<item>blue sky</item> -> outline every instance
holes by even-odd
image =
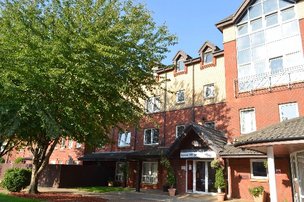
[[[198,56],[198,51],[205,41],[208,40],[223,49],[222,42],[222,34],[215,26],[216,23],[226,17],[234,13],[244,0],[211,0],[213,1],[205,0],[141,0],[141,2],[147,5],[148,10],[152,11],[153,17],[158,25],[165,23],[168,27],[171,33],[175,34],[178,38],[178,44],[170,48],[171,52],[167,54],[167,58],[162,62],[167,65],[172,64],[172,60],[178,50],[182,50],[194,58]]]

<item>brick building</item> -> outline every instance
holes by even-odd
[[[75,155],[66,148],[58,148],[52,156],[50,163],[68,162],[68,154],[74,159],[80,155],[84,165],[105,165],[113,171],[109,179],[127,183],[130,187],[161,189],[166,185],[166,171],[160,163],[161,158],[165,156],[169,158],[177,178],[176,186],[179,193],[191,193],[214,194],[214,172],[209,163],[215,158],[221,158],[225,165],[225,171],[228,183],[226,191],[228,198],[252,199],[247,188],[263,185],[270,201],[304,201],[303,140],[302,118],[295,118],[304,116],[304,84],[304,0],[244,0],[238,11],[215,25],[223,34],[223,51],[208,41],[198,50],[198,57],[194,58],[181,51],[174,56],[172,66],[156,69],[155,74],[160,84],[145,102],[147,115],[135,126],[124,127],[123,130],[113,129],[110,136],[114,142],[92,153]],[[62,161],[60,155],[66,155]],[[128,176],[126,180],[126,164]],[[266,161],[268,167],[263,166]]]

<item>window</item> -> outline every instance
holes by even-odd
[[[68,144],[68,148],[70,148],[70,150],[73,146],[73,140],[69,140]]]
[[[61,148],[65,148],[66,141],[63,137],[61,140]]]
[[[124,162],[116,162],[115,176],[115,180],[121,182],[123,182],[124,178],[124,170],[126,166],[126,163]]]
[[[255,110],[253,109],[247,109],[245,110],[241,110],[240,113],[240,118],[241,132],[242,134],[246,134],[252,132],[256,130],[255,112]]]
[[[158,97],[151,97],[147,100],[146,104],[147,112],[150,113],[156,112],[160,111],[160,98]]]
[[[145,129],[144,132],[144,144],[147,145],[153,145],[158,144],[159,140],[159,130],[157,129]]]
[[[204,64],[209,64],[213,62],[213,54],[210,52],[206,52],[208,53],[204,53]]]
[[[185,69],[185,65],[183,60],[179,60],[177,63],[177,72],[184,71]]]
[[[267,170],[264,164],[266,160],[264,159],[253,159],[250,161],[251,167],[251,178],[267,178]]]
[[[204,97],[205,99],[214,98],[215,96],[215,89],[214,84],[207,84],[209,85],[205,85],[204,88]]]
[[[125,132],[120,132],[118,135],[118,145],[119,147],[123,147],[130,146],[131,134],[132,133],[127,131]]]
[[[286,104],[283,104],[279,105],[280,119],[282,121],[288,120],[294,118],[299,117],[298,104],[296,103],[290,103]]]
[[[290,0],[263,0],[258,1],[251,1],[252,3],[244,13],[242,18],[238,22],[236,31],[237,61],[239,89],[241,91],[248,91],[254,89],[266,88],[270,85],[283,85],[289,83],[288,79],[283,79],[279,80],[275,77],[285,69],[287,70],[283,72],[282,78],[288,76],[289,70],[291,67],[298,68],[293,64],[297,62],[290,63],[287,59],[288,55],[297,53],[301,53],[302,55],[297,55],[292,59],[295,61],[299,61],[303,60],[303,48],[298,46],[301,42],[301,35],[295,7],[296,1]],[[300,77],[291,76],[292,82],[296,82],[300,80]],[[274,78],[271,84],[264,78],[270,75],[270,79]],[[251,85],[243,85],[246,83],[251,83]]]
[[[283,57],[276,57],[278,58],[273,58],[269,59],[269,66],[271,70],[271,73],[274,73],[279,71],[283,69]]]
[[[158,163],[156,162],[143,162],[142,167],[142,182],[146,184],[157,184],[158,180]]]
[[[215,122],[211,121],[207,122],[205,122],[204,125],[205,127],[215,129]]]
[[[178,92],[177,90],[176,97],[176,103],[181,103],[185,102],[185,91],[183,90],[179,90]]]
[[[78,142],[76,144],[76,148],[81,148],[82,144]]]
[[[185,125],[180,125],[176,126],[176,138],[177,138],[184,134]]]

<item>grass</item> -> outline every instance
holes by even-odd
[[[86,187],[82,188],[77,188],[81,191],[92,192],[99,193],[114,192],[130,191],[132,190],[131,188],[115,187]]]
[[[32,199],[19,198],[19,197],[12,196],[5,194],[0,193],[0,202],[42,202],[42,200]]]

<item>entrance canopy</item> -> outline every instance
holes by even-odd
[[[294,152],[298,151],[303,150],[304,146],[304,117],[300,117],[293,119],[289,120],[276,124],[270,126],[264,129],[256,131],[252,133],[238,137],[235,141],[234,145],[237,147],[248,148],[265,153],[267,153],[267,147],[273,146],[274,154],[278,156],[281,155],[288,155]]]
[[[215,158],[223,150],[225,145],[226,145],[227,139],[221,131],[205,126],[194,123],[190,123],[184,130],[184,134],[177,138],[170,148],[169,147],[168,156],[174,156],[185,159],[186,158],[198,159],[201,158]]]

